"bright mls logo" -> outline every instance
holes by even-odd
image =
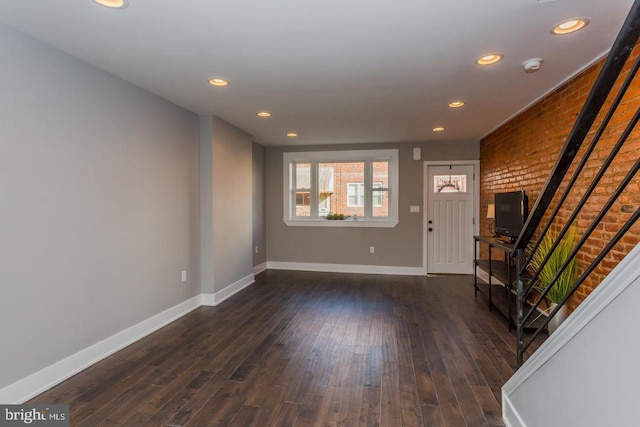
[[[0,427],[11,426],[23,426],[28,425],[32,426],[53,427],[69,427],[69,405],[44,405],[40,404],[26,405],[0,405]]]

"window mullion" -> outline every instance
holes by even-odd
[[[318,165],[318,161],[312,161],[310,167],[310,217],[315,219],[318,218],[319,213],[318,209],[319,201],[319,180]]]
[[[372,218],[373,215],[372,188],[373,173],[371,160],[366,160],[364,170],[364,218]]]
[[[289,177],[290,181],[289,190],[289,212],[288,217],[291,219],[296,217],[296,207],[297,185],[297,180],[296,167],[297,167],[295,162],[291,162],[289,168]]]

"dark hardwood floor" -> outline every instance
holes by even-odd
[[[106,359],[33,399],[30,403],[69,403],[72,426],[124,425],[129,426],[412,426],[501,426],[500,388],[515,371],[515,336],[507,330],[505,318],[487,310],[487,300],[480,295],[474,300],[472,276],[417,277],[277,271],[271,270],[259,275],[256,283],[216,307],[202,307]]]

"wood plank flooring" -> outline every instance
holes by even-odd
[[[488,311],[485,297],[474,298],[471,276],[415,277],[301,272],[269,270],[259,275],[256,283],[216,307],[202,307],[93,366],[33,399],[31,403],[69,403],[72,426],[299,426],[501,426],[500,388],[515,371],[515,336],[507,330],[505,319]]]

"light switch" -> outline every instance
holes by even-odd
[[[412,205],[411,207],[410,205],[410,212],[413,213],[419,213],[420,211],[420,206],[416,205]]]

